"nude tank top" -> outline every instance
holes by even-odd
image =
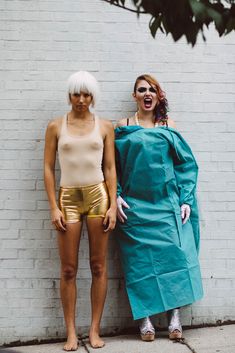
[[[90,185],[99,183],[103,181],[104,177],[102,169],[103,149],[103,140],[100,131],[99,124],[99,120],[97,116],[95,116],[95,122],[93,130],[90,133],[83,136],[74,136],[69,134],[67,127],[67,115],[65,115],[62,122],[61,130],[58,142],[58,154],[61,171],[60,187],[77,187]]]

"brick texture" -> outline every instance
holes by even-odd
[[[200,175],[198,195],[200,204],[202,237],[200,254],[205,293],[202,301],[182,310],[183,323],[188,325],[221,322],[235,319],[235,126],[234,118],[235,86],[235,35],[231,34],[219,39],[212,28],[206,34],[206,44],[199,38],[197,45],[193,48],[186,44],[184,39],[176,43],[169,37],[160,34],[153,40],[148,29],[148,16],[139,19],[133,14],[109,5],[99,0],[40,0],[2,0],[0,4],[0,122],[1,126],[0,153],[0,209],[0,344],[16,341],[64,337],[65,332],[59,296],[59,261],[57,250],[56,233],[52,230],[42,178],[44,131],[49,120],[68,111],[64,84],[71,73],[80,70],[90,70],[100,82],[102,93],[96,112],[101,116],[114,121],[131,114],[136,110],[131,97],[132,86],[137,75],[147,72],[155,74],[166,92],[171,110],[169,115],[176,121],[178,129],[191,145],[200,166]],[[109,290],[102,323],[103,333],[110,333],[133,325],[124,287],[115,241],[111,236],[109,255]],[[90,273],[88,262],[88,239],[84,228],[80,253],[80,268],[78,276],[78,296],[77,323],[80,333],[87,333],[90,311],[89,297]],[[155,319],[157,324],[165,325],[164,314]]]

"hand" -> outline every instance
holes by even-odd
[[[117,201],[117,216],[120,222],[124,223],[127,218],[127,217],[124,212],[122,207],[124,206],[124,207],[129,209],[130,208],[128,204],[125,202],[121,196],[118,196]]]
[[[187,204],[183,204],[181,207],[181,213],[182,223],[185,224],[188,220],[190,216],[191,210],[190,206]]]
[[[52,224],[54,224],[55,228],[59,231],[65,232],[66,230],[66,223],[63,214],[59,208],[56,208],[51,210],[51,214]]]
[[[114,229],[116,224],[116,213],[117,215],[116,207],[110,207],[107,211],[104,219],[103,224],[106,228],[107,225],[107,228],[103,231],[106,232],[110,231]]]

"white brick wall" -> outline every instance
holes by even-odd
[[[68,109],[65,96],[65,81],[71,73],[83,69],[91,71],[100,82],[103,94],[97,110],[100,115],[113,120],[129,115],[136,109],[131,97],[133,82],[137,75],[147,72],[155,74],[167,93],[171,111],[170,116],[177,122],[178,128],[191,144],[200,166],[199,196],[202,228],[201,261],[205,292],[204,299],[192,307],[185,308],[183,314],[184,324],[214,323],[218,320],[225,321],[235,319],[235,169],[234,71],[235,37],[233,33],[224,38],[218,38],[212,28],[207,34],[207,44],[200,40],[194,49],[187,45],[184,40],[174,44],[171,38],[158,34],[156,40],[151,39],[148,29],[148,16],[137,20],[135,15],[108,5],[100,0],[40,0],[1,0],[0,5],[0,112],[1,116],[0,163],[1,170],[0,215],[0,344],[20,340],[39,339],[63,337],[65,333],[59,296],[59,261],[57,251],[56,236],[51,226],[42,177],[42,164],[45,126],[51,118],[63,114]],[[111,239],[109,257],[109,291],[102,323],[106,333],[116,329],[131,326],[132,322],[123,286],[114,239]],[[80,254],[80,270],[78,278],[78,324],[80,332],[85,332],[89,322],[90,307],[87,301],[90,283],[87,236],[84,230]],[[161,315],[156,322],[164,325],[164,319]]]

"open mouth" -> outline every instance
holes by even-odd
[[[151,108],[152,104],[152,98],[148,97],[144,98],[144,105],[146,109]]]

